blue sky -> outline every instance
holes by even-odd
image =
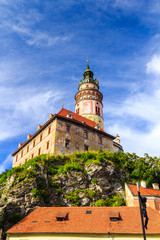
[[[0,7],[0,172],[11,167],[12,160],[11,153],[17,149],[18,143],[26,141],[27,135],[35,132],[38,124],[44,124],[47,120],[50,113],[58,113],[64,100],[64,108],[74,111],[74,96],[77,91],[79,81],[86,67],[86,60],[88,56],[91,68],[99,80],[100,90],[103,94],[105,130],[113,135],[120,134],[121,142],[125,152],[134,152],[143,157],[144,152],[156,157],[160,155],[160,47],[160,2],[156,0],[100,0],[96,1],[86,0],[44,0],[0,0]]]

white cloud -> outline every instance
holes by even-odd
[[[151,62],[150,60],[147,64],[147,73],[158,74],[159,76],[160,72],[160,55],[154,55],[151,60]]]
[[[0,5],[0,11],[4,13],[0,15],[0,27],[3,31],[8,33],[9,32],[16,33],[29,45],[34,45],[40,47],[44,47],[44,46],[48,47],[53,46],[57,44],[61,44],[64,42],[68,41],[71,37],[71,35],[64,36],[62,35],[57,35],[55,31],[51,33],[51,32],[47,31],[47,29],[43,30],[37,30],[36,26],[42,21],[45,16],[44,16],[36,9],[30,9],[24,10],[24,7],[22,11],[22,7],[21,5],[19,10],[19,7],[15,14],[15,10],[11,9],[9,5],[8,6],[8,1],[4,1],[4,2],[7,6],[5,7]],[[17,5],[18,7],[18,2]]]
[[[2,101],[0,101],[0,123],[1,127],[0,132],[0,139],[1,141],[10,137],[17,136],[28,131],[33,131],[33,122],[36,129],[36,124],[38,124],[40,120],[41,125],[47,119],[47,115],[51,112],[52,113],[56,113],[56,106],[60,100],[63,93],[56,89],[52,91],[45,88],[42,89],[29,86],[23,86],[16,89],[15,87],[10,88],[0,87],[0,94]]]
[[[160,103],[160,84],[155,86],[154,81],[157,81],[157,77],[154,73],[159,74],[160,72],[158,66],[160,67],[160,55],[153,55],[146,65],[146,71],[151,74],[152,81],[146,81],[146,87],[143,91],[128,95],[124,101],[120,102],[116,102],[108,104],[104,104],[104,113],[114,119],[114,123],[110,121],[108,128],[109,132],[114,134],[119,133],[121,137],[122,143],[125,151],[134,152],[142,156],[144,153],[148,153],[153,156],[160,156],[160,150],[159,146],[160,140],[160,113],[159,109]],[[147,78],[147,74],[145,77]]]
[[[155,90],[154,94],[143,93],[139,93],[133,96],[129,96],[126,100],[121,103],[120,104],[116,103],[105,109],[105,113],[112,116],[112,119],[118,124],[110,123],[109,132],[116,134],[119,133],[122,139],[122,145],[124,146],[124,150],[130,152],[135,152],[138,154],[142,155],[147,152],[152,155],[160,156],[160,150],[159,146],[160,140],[160,113],[159,109],[160,103],[160,89]]]
[[[135,129],[131,128],[132,127],[128,124],[123,125],[122,123],[118,123],[118,124],[110,126],[109,129],[110,132],[119,133],[120,135],[121,143],[124,148],[125,153],[126,152],[130,152],[130,153],[134,152],[139,155],[142,156],[145,154],[143,153],[147,153],[152,156],[156,156],[159,157],[160,155],[160,150],[159,146],[160,140],[160,124],[155,125],[151,130],[150,132],[139,132]],[[132,121],[132,118],[129,120]]]
[[[7,168],[8,170],[8,165],[9,167],[12,163],[13,159],[11,155],[6,156],[8,157],[3,161],[4,162],[0,164],[0,173],[4,172]]]

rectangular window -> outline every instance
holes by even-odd
[[[21,157],[23,157],[23,149],[21,152]]]
[[[96,107],[96,115],[99,115],[100,117],[100,108],[98,107]]]
[[[84,145],[84,151],[88,151],[88,146],[86,145]]]
[[[76,127],[76,134],[79,134],[79,127]]]
[[[40,136],[40,141],[42,141],[42,133]]]
[[[48,136],[51,132],[51,126],[49,126],[48,131]]]
[[[18,160],[18,153],[16,156],[16,163]]]
[[[102,137],[99,137],[99,144],[102,144]]]
[[[27,161],[27,157],[25,160],[25,164]]]
[[[39,148],[38,151],[38,155],[42,154],[41,153],[41,148]]]
[[[49,140],[46,145],[46,148],[48,151],[49,147]]]
[[[70,142],[67,138],[65,141],[65,147],[68,148],[69,148]]]
[[[70,131],[70,125],[66,125],[66,132],[69,133]]]
[[[31,156],[31,158],[34,158],[34,152]]]
[[[90,210],[86,210],[86,214],[91,214],[93,212]]]
[[[27,154],[29,151],[29,146],[27,146]]]
[[[88,139],[88,132],[86,131],[84,131],[84,138],[87,139]]]
[[[33,143],[33,147],[35,147],[36,140],[34,140]]]

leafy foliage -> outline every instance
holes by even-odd
[[[69,192],[69,193],[65,195],[65,198],[69,200],[72,204],[79,206],[80,206],[80,200],[78,194],[79,194],[81,190],[79,189],[77,189],[73,192]]]
[[[95,206],[109,206],[113,207],[120,206],[124,206],[126,205],[125,201],[123,197],[117,194],[113,195],[111,197],[107,197],[106,200],[102,199],[99,199],[97,202],[96,200]]]

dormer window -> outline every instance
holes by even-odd
[[[74,115],[70,112],[66,115],[68,118],[72,118],[73,116]]]
[[[119,212],[110,212],[109,216],[110,220],[110,221],[115,222],[120,221],[118,220],[122,220]]]
[[[68,213],[65,213],[61,212],[59,213],[58,213],[56,217],[57,221],[65,221],[69,220],[68,215]]]
[[[98,124],[94,127],[99,130],[100,130],[100,125]]]
[[[120,220],[117,218],[112,218],[114,217],[110,218],[110,221],[114,222]]]

